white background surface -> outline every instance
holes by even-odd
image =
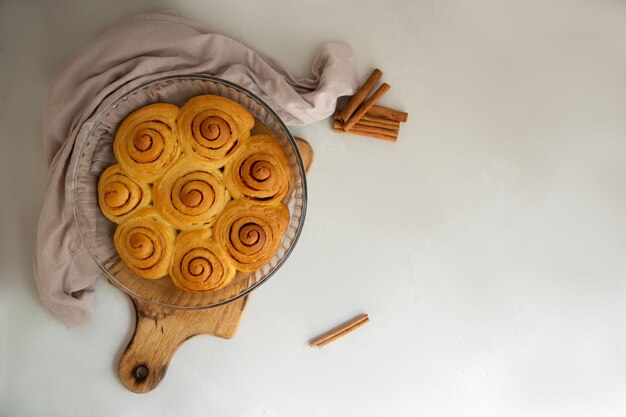
[[[0,115],[2,203],[0,285],[0,416],[383,416],[623,416],[626,412],[626,17],[626,1],[576,0],[284,1],[75,1],[64,2],[0,1]],[[204,336],[190,340],[175,354],[164,382],[149,395],[131,394],[116,377],[117,361],[135,326],[131,304],[125,295],[102,280],[98,284],[92,322],[69,331],[39,304],[31,268],[32,249],[46,172],[41,147],[41,110],[53,75],[91,37],[124,16],[156,7],[169,7],[268,53],[296,74],[304,77],[322,40],[343,40],[353,45],[363,79],[377,65],[392,88],[381,103],[411,113],[397,144],[332,134],[327,121],[292,131],[310,140],[317,154],[309,180],[310,201],[304,233],[295,252],[279,273],[252,295],[237,337],[229,341]],[[322,350],[309,349],[307,339],[361,312],[369,312],[372,323]]]

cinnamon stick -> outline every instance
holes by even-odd
[[[377,67],[371,74],[365,82],[350,99],[344,108],[339,115],[339,120],[346,122],[354,112],[362,103],[367,97],[371,91],[381,78],[383,74]]]
[[[394,131],[399,131],[400,127],[400,122],[392,122],[393,124],[382,122],[375,120],[366,119],[366,116],[363,116],[360,121],[355,124],[355,127],[362,126],[368,126],[381,128]]]
[[[355,124],[356,128],[361,125],[377,127],[384,128],[391,130],[398,131],[400,127],[400,122],[396,121],[373,116],[367,114],[362,117],[360,121]],[[340,122],[343,129],[343,122],[339,118],[339,111],[336,111],[334,121]]]
[[[391,87],[387,83],[383,83],[370,97],[361,104],[345,123],[344,130],[349,130],[365,115],[386,92],[390,90]]]
[[[345,133],[352,133],[356,129],[362,131],[368,131],[374,133],[379,133],[389,135],[393,135],[399,133],[399,128],[395,128],[384,125],[382,126],[374,124],[376,123],[365,121],[357,122],[352,129]],[[336,119],[333,124],[333,128],[344,129],[344,124]],[[372,124],[368,124],[366,123],[374,123]]]
[[[379,117],[400,122],[406,122],[408,119],[408,113],[396,110],[383,106],[375,105],[368,111],[368,115]]]
[[[310,347],[316,347],[320,348],[355,330],[370,321],[367,314],[362,314],[349,321],[317,337],[309,342]]]
[[[397,142],[397,136],[398,132],[388,131],[388,134],[377,133],[363,130],[359,128],[354,128],[347,132],[341,128],[333,128],[333,131],[337,133],[348,133],[360,136],[364,136],[379,139],[385,140],[391,142]]]
[[[361,122],[366,121],[374,121],[382,124],[386,124],[391,126],[398,127],[400,126],[400,122],[395,120],[387,119],[382,117],[374,116],[369,113],[367,113],[361,118]]]

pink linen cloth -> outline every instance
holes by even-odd
[[[34,256],[34,272],[41,300],[49,310],[69,327],[85,323],[90,317],[94,294],[94,283],[101,272],[83,244],[73,213],[72,176],[78,160],[80,147],[99,110],[139,84],[167,75],[205,73],[231,81],[250,90],[269,104],[288,125],[306,125],[329,117],[334,111],[338,97],[353,94],[357,85],[355,58],[350,47],[342,43],[330,42],[323,45],[314,60],[311,78],[295,78],[274,60],[229,37],[211,32],[204,26],[177,16],[175,12],[159,12],[134,16],[111,28],[88,43],[82,51],[62,72],[51,87],[43,116],[43,136],[44,154],[49,167],[49,180],[40,217]]]

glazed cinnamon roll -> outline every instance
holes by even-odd
[[[175,229],[165,223],[153,208],[149,207],[140,210],[126,221],[118,226],[114,236],[115,247],[120,257],[131,270],[141,277],[148,279],[156,279],[166,276],[173,252],[176,235]]]
[[[208,161],[215,167],[222,167],[226,162],[243,144],[250,134],[250,130],[254,125],[254,119],[251,113],[242,106],[226,98],[212,95],[196,96],[189,100],[180,111],[177,119],[178,133],[183,151],[187,155],[194,155]]]
[[[287,229],[290,217],[289,210],[281,203],[269,205],[256,203],[245,199],[238,199],[229,203],[216,221],[214,227],[214,235],[217,242],[224,247],[232,259],[236,269],[241,271],[250,272],[255,271],[270,260],[280,245],[281,240]]]
[[[236,272],[231,260],[223,248],[209,237],[210,233],[203,231],[189,231],[180,233],[176,240],[173,257],[169,270],[170,276],[177,287],[184,291],[212,291],[223,287],[231,281]]]
[[[223,183],[223,174],[218,170],[208,169],[206,162],[193,158],[181,158],[163,177],[154,184],[153,193],[154,204],[165,220],[180,230],[187,230],[209,226],[223,209],[230,197]]]
[[[288,158],[282,147],[275,139],[268,135],[256,135],[249,138],[244,146],[226,165],[224,171],[224,181],[226,186],[233,198],[247,197],[254,200],[268,202],[279,202],[288,193],[291,176],[291,170]]]
[[[127,116],[117,130],[113,146],[116,159],[123,169],[134,179],[147,182],[152,182],[159,178],[162,174],[176,159],[180,153],[180,148],[175,131],[175,122],[179,108],[173,104],[157,103],[139,109]]]
[[[111,221],[118,224],[122,222],[139,209],[148,205],[151,200],[151,191],[150,187],[143,183],[135,181],[122,171],[118,163],[107,168],[101,175],[98,181],[98,195],[99,205],[103,214]]]

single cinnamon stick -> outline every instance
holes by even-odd
[[[397,127],[399,130],[400,122],[398,121],[392,120],[370,115],[369,113],[366,113],[361,119],[359,123],[363,123],[367,121],[375,122],[381,125],[386,125],[392,127]]]
[[[355,124],[355,127],[362,126],[369,126],[376,127],[385,128],[389,130],[398,131],[400,127],[400,122],[386,119],[378,117],[370,116],[367,114],[362,117],[360,121]],[[343,128],[343,122],[339,118],[339,112],[336,111],[334,121],[338,122],[342,125],[337,127]]]
[[[349,321],[317,337],[309,342],[310,347],[316,347],[320,348],[355,330],[370,321],[367,314],[362,314]]]
[[[369,322],[369,318],[365,318],[365,319],[357,323],[353,326],[331,337],[316,345],[319,348],[321,348],[348,334]]]
[[[368,111],[368,115],[385,118],[386,119],[393,120],[401,122],[406,122],[408,119],[408,113],[396,110],[383,106],[375,105]]]
[[[391,142],[397,142],[397,132],[389,131],[389,134],[384,134],[365,131],[358,128],[354,128],[347,132],[341,128],[333,128],[333,131],[339,133],[347,133],[360,136],[364,136],[379,139],[385,140]]]
[[[376,121],[366,120],[364,115],[364,117],[353,126],[357,127],[361,126],[363,127],[367,126],[380,128],[393,131],[399,131],[400,127],[399,122],[394,122],[397,124],[391,124],[383,123]]]
[[[344,108],[339,115],[339,120],[346,122],[354,112],[362,103],[367,97],[371,91],[375,86],[381,78],[383,74],[377,67],[371,74],[365,82],[350,99]]]
[[[370,97],[361,104],[345,123],[344,130],[349,130],[366,114],[385,93],[389,91],[391,87],[387,83],[383,83]]]
[[[372,125],[366,124],[373,122],[362,121],[357,123],[356,123],[352,129],[345,133],[352,133],[356,129],[362,131],[366,131],[374,133],[379,133],[389,135],[393,135],[399,133],[399,128],[395,128],[383,125],[382,127],[376,124]],[[333,124],[333,128],[344,129],[344,124],[336,119]]]
[[[399,131],[399,124],[394,126],[395,125],[390,125],[381,123],[374,121],[365,120],[362,118],[359,122],[354,125],[356,127],[374,127],[392,131]]]

